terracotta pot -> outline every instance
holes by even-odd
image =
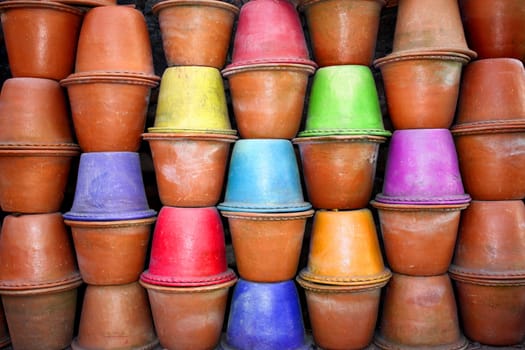
[[[410,53],[394,53],[374,61],[374,65],[380,69],[383,80],[389,116],[396,129],[433,128],[449,128],[452,124],[456,109],[459,92],[462,66],[469,61],[469,56],[453,52],[433,51],[415,51]]]
[[[74,74],[61,81],[61,85],[67,87],[72,113],[73,122],[77,138],[81,148],[85,152],[115,152],[128,151],[135,152],[140,148],[141,135],[144,130],[151,88],[158,85],[158,76],[142,76],[138,74],[106,73],[87,74]]]
[[[520,122],[514,127],[510,125],[506,126],[489,124],[476,127],[457,127],[452,129],[455,141],[462,176],[466,191],[476,200],[500,200],[523,199],[525,195],[525,179],[522,175],[525,171],[525,124]]]
[[[78,146],[70,144],[64,145],[35,147],[29,146],[19,146],[13,147],[0,145],[0,202],[3,211],[25,213],[45,213],[59,211],[62,204],[70,170],[72,158],[78,154]]]
[[[213,67],[221,69],[225,64],[231,38],[234,20],[239,11],[238,7],[224,2],[213,0],[169,0],[160,2],[153,6],[153,12],[158,15],[164,53],[169,67],[178,65],[187,66],[195,65]]]
[[[525,5],[522,1],[516,0],[498,0],[494,1],[486,0],[477,1],[469,0],[460,0],[459,5],[467,41],[470,47],[478,53],[479,58],[490,58],[499,57],[516,58],[523,61],[525,58],[525,33],[522,29],[523,22],[525,19]]]
[[[447,205],[402,205],[380,203],[373,200],[372,204],[378,211],[386,257],[390,268],[395,272],[413,276],[427,276],[438,275],[446,273],[452,260],[455,246],[460,218],[460,211],[466,208],[469,204]]]
[[[300,256],[307,217],[313,216],[314,210],[309,210],[304,212],[292,213],[251,213],[222,211],[221,214],[228,219],[229,226],[237,268],[240,276],[244,279],[256,282],[277,282],[292,279],[296,274]]]
[[[361,209],[350,211],[328,211],[320,210],[316,212],[313,223],[307,267],[300,272],[300,278],[313,282],[335,285],[363,285],[376,284],[389,279],[391,274],[390,270],[385,268],[382,257],[372,215],[369,209]]]
[[[315,61],[319,66],[348,65],[370,65],[374,56],[381,10],[385,4],[385,0],[306,0],[301,3],[299,9],[305,13]]]
[[[397,17],[394,36],[393,49],[394,52],[410,51],[450,51],[466,55],[472,58],[476,58],[476,53],[468,48],[463,29],[458,3],[456,0],[444,0],[440,1],[424,0],[399,0]]]
[[[298,277],[297,282],[305,289],[308,312],[315,344],[323,349],[344,350],[362,349],[368,346],[372,340],[377,321],[381,289],[388,281],[372,286],[359,286],[355,287],[323,285],[309,282]]]
[[[512,201],[473,201],[470,206],[462,214],[454,260],[450,270],[456,273],[477,278],[501,279],[506,280],[525,278],[525,236],[524,232],[525,218],[525,204],[520,200]]]
[[[313,74],[315,70],[312,66],[300,64],[291,64],[285,63],[277,64],[267,63],[227,68],[221,72],[228,79],[236,124],[242,138],[266,138],[289,139],[295,137],[299,129],[304,107],[304,103],[309,75]]]
[[[78,337],[72,344],[72,350],[103,349],[121,349],[146,350],[154,349],[158,344],[158,340],[156,336],[146,291],[136,282],[129,284],[106,286],[97,286],[89,285],[85,292],[79,326]]]
[[[71,227],[75,250],[80,272],[83,280],[90,285],[113,285],[130,283],[138,280],[144,268],[149,241],[151,227],[156,217],[142,219],[118,221],[81,221],[65,220],[66,225]]]
[[[149,142],[152,156],[158,190],[162,204],[167,206],[190,207],[201,207],[217,205],[222,193],[227,163],[229,159],[230,144],[237,140],[237,136],[216,134],[160,133],[143,133],[144,140]]]
[[[77,288],[83,282],[77,281],[65,285],[38,289],[31,289],[12,291],[0,290],[11,337],[13,349],[38,350],[61,349],[67,348],[72,343],[77,302]]]
[[[57,80],[63,79],[73,71],[77,42],[84,11],[74,7],[54,2],[42,1],[34,1],[15,0],[2,2],[0,9],[2,26],[9,63],[10,70],[13,77],[36,77]]]
[[[429,277],[418,277],[394,274],[388,286],[387,286],[379,329],[373,342],[381,349],[409,349],[420,348],[442,350],[466,349],[469,343],[460,332],[455,300],[451,282],[447,274]]]
[[[49,79],[35,78],[10,78],[4,82],[0,97],[0,143],[15,144],[56,144],[73,143],[72,125],[69,118],[68,109],[65,93],[58,82]]]
[[[154,75],[154,70],[151,45],[146,21],[142,12],[134,8],[126,6],[99,6],[90,10],[85,16],[79,36],[75,67],[75,73],[100,71],[131,72],[144,75]]]
[[[370,199],[374,183],[379,145],[385,141],[385,137],[363,135],[361,136],[328,136],[297,138],[292,141],[299,146],[303,173],[309,200],[315,208],[330,209],[357,209],[366,207]]]
[[[11,341],[8,328],[7,323],[5,316],[4,309],[2,303],[0,303],[0,347],[4,347],[10,344],[12,342]]]
[[[202,287],[170,287],[148,284],[141,280],[140,283],[147,289],[156,330],[162,347],[169,349],[186,349],[193,348],[205,350],[214,350],[219,343],[223,325],[229,288],[237,281],[235,279],[224,283]]]

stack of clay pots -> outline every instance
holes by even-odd
[[[86,13],[79,35],[74,72],[60,82],[67,89],[75,132],[82,150],[72,208],[64,214],[65,222],[71,228],[80,274],[87,285],[80,317],[78,336],[72,343],[72,349],[152,349],[158,345],[146,291],[137,283],[144,268],[151,228],[155,220],[156,212],[148,207],[138,152],[145,123],[150,91],[160,80],[154,75],[151,49],[146,22],[141,12],[126,6],[109,5],[92,8]]]
[[[154,231],[148,270],[142,273],[140,283],[147,289],[156,330],[162,347],[169,350],[184,349],[215,349],[219,342],[223,328],[229,289],[237,280],[235,273],[227,264],[223,222],[216,207],[223,193],[225,174],[231,146],[237,138],[236,131],[231,127],[223,82],[220,72],[225,63],[235,19],[239,11],[237,6],[216,0],[163,0],[153,6],[153,13],[158,16],[165,57],[168,65],[162,76],[154,123],[143,136],[150,146],[160,200],[163,204]]]
[[[456,242],[461,211],[468,207],[471,197],[464,191],[454,140],[449,128],[452,124],[458,99],[462,66],[477,55],[467,47],[458,4],[456,0],[399,0],[392,53],[373,62],[382,73],[389,116],[395,129],[389,148],[382,191],[372,203],[378,212],[387,261],[394,273],[385,293],[382,315],[374,342],[381,349],[409,349],[416,348],[437,349],[466,349],[469,343],[460,330],[455,299],[450,278],[447,272],[451,263]]]
[[[455,125],[452,129],[458,151],[459,161],[466,188],[474,200],[462,215],[454,259],[449,271],[456,284],[459,310],[465,335],[473,341],[486,346],[510,346],[522,344],[525,340],[525,208],[523,201],[525,190],[525,71],[523,65],[525,54],[525,36],[522,28],[525,21],[525,4],[521,1],[492,1],[490,14],[485,7],[485,2],[463,0],[459,2],[468,44],[478,52],[478,60],[468,64],[462,78]]]

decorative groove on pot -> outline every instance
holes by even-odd
[[[247,220],[254,221],[283,221],[303,219],[313,216],[314,210],[307,210],[309,211],[301,212],[279,213],[257,213],[256,216],[249,212],[241,212],[221,211],[222,215],[228,218]]]

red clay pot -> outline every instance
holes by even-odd
[[[292,279],[296,274],[300,256],[307,217],[313,216],[314,210],[308,210],[303,212],[285,213],[257,213],[220,211],[228,220],[235,258],[239,274],[243,279],[255,282],[278,282]]]
[[[229,159],[230,146],[238,137],[231,135],[209,134],[173,133],[143,133],[144,140],[149,141],[154,166],[159,195],[162,204],[167,206],[190,207],[203,207],[217,205],[222,193],[227,163]]]
[[[71,6],[49,1],[15,0],[11,1],[4,1],[0,6],[1,19],[3,32],[9,63],[10,70],[13,77],[36,77],[57,80],[63,79],[73,71],[77,42],[84,11]]]
[[[10,344],[12,342],[11,341],[8,328],[4,310],[2,303],[0,303],[0,347],[4,347]]]
[[[389,266],[395,272],[413,276],[426,276],[439,275],[447,272],[453,256],[460,219],[460,211],[466,208],[469,204],[451,205],[403,205],[380,203],[373,200],[372,204],[378,211],[379,218],[385,251]]]
[[[369,66],[372,62],[374,55],[378,31],[381,10],[385,4],[384,0],[306,0],[300,3],[299,8],[305,15],[315,60],[319,67],[337,65],[362,65]]]
[[[155,332],[150,308],[146,291],[136,282],[129,284],[106,286],[97,286],[89,285],[85,292],[80,320],[78,335],[72,345],[72,350],[105,349],[115,349],[148,350],[156,348],[158,341]]]
[[[144,219],[117,221],[81,221],[65,220],[65,223],[71,227],[75,250],[80,272],[83,280],[90,285],[114,285],[130,283],[138,280],[144,268],[151,230],[151,226],[157,218],[153,217]]]

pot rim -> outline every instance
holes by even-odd
[[[72,85],[101,83],[112,84],[117,84],[140,85],[153,88],[159,85],[160,80],[159,76],[142,73],[132,72],[104,71],[87,71],[89,72],[73,73],[64,79],[60,80],[60,85],[63,87],[67,87]]]
[[[33,0],[8,0],[0,2],[0,12],[4,12],[7,10],[17,8],[34,8],[51,9],[70,13],[79,16],[83,16],[86,12],[85,10],[58,2],[45,1]]]
[[[211,285],[189,286],[176,286],[160,285],[149,283],[145,281],[141,277],[139,281],[140,285],[147,289],[169,294],[199,293],[203,293],[229,288],[237,282],[238,279],[235,275],[234,278],[225,282],[223,282]]]
[[[309,7],[318,3],[328,1],[334,1],[339,2],[339,0],[307,0],[303,1],[300,1],[298,6],[298,10],[300,11],[304,11]],[[386,5],[387,1],[385,0],[369,0],[367,1],[379,2],[382,8]],[[361,0],[348,0],[346,1],[356,2],[354,1],[360,2],[364,2]]]
[[[195,141],[212,141],[232,143],[236,141],[238,137],[234,135],[223,134],[209,133],[201,133],[185,132],[177,133],[173,132],[161,133],[155,133],[149,132],[142,134],[143,139],[147,141],[157,140],[158,141],[184,141],[188,140]]]
[[[393,343],[381,336],[380,332],[376,332],[373,341],[374,344],[381,349],[390,350],[417,350],[423,348],[420,346],[412,346],[400,344]],[[455,342],[451,344],[443,344],[432,346],[424,346],[424,349],[433,350],[462,350],[467,349],[470,343],[464,335],[460,334],[459,339]]]
[[[453,211],[458,211],[466,209],[470,204],[470,202],[466,203],[452,204],[429,204],[425,205],[421,204],[388,203],[378,202],[374,200],[370,200],[370,204],[375,208],[383,210],[396,211],[403,211],[407,212],[412,211],[438,211],[442,212]]]
[[[2,348],[7,346],[7,345],[11,344],[11,340],[10,335],[6,335],[5,337],[1,338],[0,339],[0,347]]]
[[[113,6],[117,5],[117,1],[105,0],[60,0],[61,3],[79,7],[80,6],[90,7],[105,6]]]
[[[232,135],[236,136],[238,130],[228,129],[180,129],[168,127],[154,127],[148,127],[148,134],[171,134],[175,135],[184,134],[203,134],[224,135]]]
[[[230,219],[236,219],[254,221],[277,221],[300,220],[306,219],[312,217],[315,211],[311,209],[306,211],[298,212],[272,213],[246,212],[224,211],[220,211],[221,215]]]
[[[301,345],[297,348],[292,349],[295,350],[307,350],[318,349],[316,346],[315,348],[312,340],[311,335],[305,333],[304,340],[304,344]],[[226,334],[221,335],[221,340],[215,350],[239,350],[236,348],[232,347],[227,343]]]
[[[265,204],[258,205],[258,203],[252,203],[236,202],[226,201],[217,205],[217,208],[222,211],[241,212],[248,212],[269,213],[292,212],[298,212],[307,210],[312,208],[311,203],[305,201],[301,202],[297,202],[286,204],[273,203],[273,205],[263,205]]]
[[[137,219],[124,220],[108,221],[87,221],[71,220],[65,219],[64,222],[67,225],[76,228],[118,228],[123,227],[144,226],[153,224],[158,217],[154,216],[149,218]]]
[[[312,129],[306,130],[299,132],[298,137],[293,140],[298,139],[310,137],[322,137],[345,136],[375,136],[388,137],[392,135],[390,131],[383,129],[364,129],[336,128],[327,128],[325,129]]]
[[[322,284],[310,281],[304,279],[300,276],[296,276],[296,280],[303,289],[316,293],[327,294],[333,294],[348,293],[363,292],[372,291],[384,287],[389,281],[389,279],[372,284],[366,285],[338,285]]]
[[[482,134],[495,134],[506,133],[525,132],[525,119],[508,119],[506,120],[499,120],[483,121],[467,123],[459,123],[455,125],[451,128],[451,132],[453,136],[473,135]]]
[[[499,272],[483,270],[479,269],[480,270],[471,269],[456,265],[457,264],[452,263],[449,267],[449,274],[459,280],[478,281],[478,280],[485,281],[491,281],[494,283],[521,283],[525,284],[525,270],[517,270],[509,272]]]
[[[154,337],[156,338],[149,343],[145,345],[133,347],[131,348],[127,348],[125,349],[134,350],[154,350],[159,344],[159,340],[157,336]],[[71,346],[72,350],[92,350],[92,348],[88,348],[81,346],[78,342],[78,336],[73,339]]]
[[[34,286],[26,286],[25,288],[15,289],[5,289],[5,286],[0,286],[0,295],[17,296],[27,296],[48,294],[67,291],[78,287],[83,284],[83,280],[81,278],[79,273],[78,278],[77,278],[68,283],[68,282],[65,283],[52,285],[52,284],[40,287],[35,288]]]
[[[0,156],[52,156],[61,157],[59,156],[68,157],[75,156],[80,153],[80,147],[75,144],[60,144],[42,145],[4,144],[0,144]]]
[[[178,287],[185,288],[199,287],[212,286],[218,284],[225,283],[237,279],[235,272],[228,267],[227,270],[221,273],[212,276],[192,277],[186,277],[166,276],[156,275],[149,272],[149,269],[143,272],[140,277],[140,281],[147,284],[164,287],[174,288]]]
[[[375,196],[375,201],[380,203],[389,204],[416,205],[444,205],[463,204],[470,203],[472,199],[470,195],[465,193],[465,194],[450,195],[442,197],[429,197],[425,198],[413,197],[394,197],[386,195],[380,193]]]
[[[164,0],[159,2],[152,7],[152,11],[156,16],[162,10],[169,7],[180,6],[190,6],[194,5],[210,7],[215,7],[229,11],[234,13],[234,16],[238,15],[240,11],[238,6],[221,1],[213,0]]]
[[[67,219],[73,221],[90,221],[99,222],[112,221],[133,220],[137,219],[154,217],[157,214],[155,210],[146,208],[142,210],[125,211],[121,212],[79,212],[69,211],[63,214],[64,219]]]
[[[365,286],[376,285],[381,283],[390,279],[393,273],[386,266],[382,272],[375,275],[368,276],[354,277],[347,276],[343,277],[331,276],[323,276],[314,274],[308,271],[308,267],[304,267],[300,272],[298,276],[299,277],[310,282],[313,282],[321,284],[325,284],[345,286]]]
[[[386,56],[373,61],[373,65],[377,68],[387,64],[403,61],[418,60],[436,60],[455,61],[459,62],[463,65],[467,64],[471,59],[477,56],[474,51],[469,50],[465,50],[465,52],[459,52],[455,49],[450,49],[445,48],[441,49],[424,50],[420,49],[401,51],[394,52]]]
[[[298,137],[291,140],[293,144],[310,143],[356,143],[360,142],[365,143],[382,143],[386,142],[387,138],[386,136],[372,135],[367,134],[359,135],[355,135],[350,134],[346,135],[328,135],[312,136]]]
[[[294,71],[311,75],[315,72],[317,65],[312,61],[308,59],[275,59],[267,60],[262,59],[256,60],[247,61],[231,64],[221,71],[223,77],[227,78],[235,74],[253,71],[277,71],[281,70],[290,71]]]

